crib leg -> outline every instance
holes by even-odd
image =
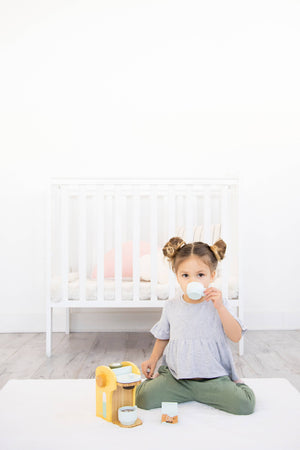
[[[69,334],[70,332],[70,308],[66,308],[66,315],[65,320],[66,318],[65,327],[65,334]]]
[[[49,307],[47,309],[47,315],[46,334],[46,355],[49,357],[51,357],[51,350],[52,332],[52,309],[53,308]]]
[[[244,336],[240,339],[239,344],[239,355],[242,356],[244,352]]]

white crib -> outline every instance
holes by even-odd
[[[238,316],[243,321],[243,307],[240,294],[239,269],[241,259],[239,253],[239,196],[237,179],[64,179],[52,178],[49,183],[47,215],[47,304],[46,355],[51,356],[52,318],[53,308],[66,308],[66,334],[70,331],[70,308],[143,308],[146,315],[150,308],[163,307],[165,300],[172,297],[179,286],[176,277],[164,259],[161,250],[164,244],[173,236],[181,236],[186,242],[201,241],[211,244],[221,237],[227,244],[226,257],[218,264],[216,285],[238,310]],[[239,343],[239,355],[243,354],[244,342],[242,337]]]

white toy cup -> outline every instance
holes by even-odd
[[[135,405],[133,406],[124,406],[119,408],[118,411],[118,418],[121,424],[125,425],[126,426],[132,425],[136,422],[137,418],[137,406]]]
[[[193,300],[197,300],[204,296],[204,292],[205,288],[202,283],[198,282],[192,282],[188,283],[186,292],[187,292],[188,297]]]

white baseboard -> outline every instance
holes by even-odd
[[[71,310],[70,331],[79,332],[118,331],[142,331],[149,332],[150,328],[158,321],[161,315],[161,309],[153,310],[133,310],[115,309],[114,311],[108,310],[100,310],[95,308],[87,310],[75,309]],[[244,322],[249,330],[293,330],[300,329],[300,310],[298,311],[266,311],[262,312],[252,311],[245,311],[244,318]],[[0,317],[0,333],[18,333],[27,332],[32,333],[41,332],[45,332],[46,326],[46,314],[2,314]],[[53,331],[61,332],[65,331],[65,310],[58,309],[53,311]]]
[[[244,321],[246,325],[249,330],[295,330],[300,329],[300,310],[296,311],[265,311],[261,312],[253,311],[245,311],[244,317]]]
[[[156,321],[158,321],[161,315],[161,309],[144,311],[144,309],[138,311],[119,309],[113,311],[102,310],[91,308],[87,310],[76,309],[71,309],[70,320],[70,331],[84,332],[111,331],[149,331]],[[39,332],[45,332],[46,328],[46,314],[2,314],[0,317],[0,333],[5,333],[28,332],[32,333]],[[53,311],[53,323],[52,327],[53,331],[60,332],[65,331],[65,326],[66,318],[64,309],[58,309]]]

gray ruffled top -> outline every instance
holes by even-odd
[[[184,300],[182,291],[178,291],[172,299],[166,300],[160,320],[152,327],[150,331],[155,338],[165,340],[170,339],[164,350],[162,364],[167,365],[172,375],[177,379],[200,378],[212,378],[227,375],[234,381],[239,379],[235,369],[232,353],[218,312],[215,308],[212,301],[205,301],[201,303],[189,303]],[[235,314],[230,304],[230,300],[223,298],[223,303],[227,309],[237,321],[240,325],[242,330],[242,336],[248,330],[241,321]]]

